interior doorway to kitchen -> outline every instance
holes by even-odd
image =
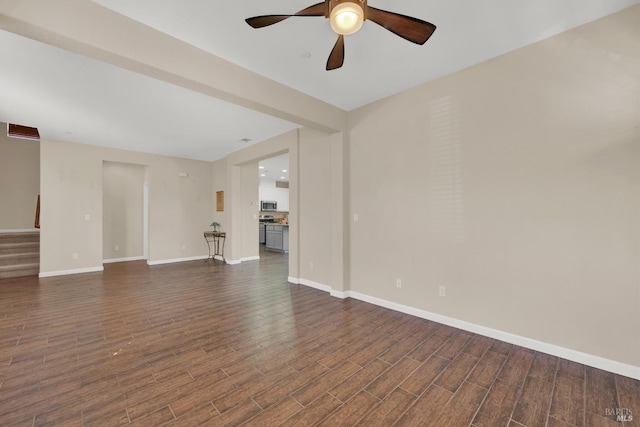
[[[289,152],[276,156],[261,160],[258,165],[259,179],[259,241],[261,256],[267,251],[283,254],[288,254],[289,250],[289,161]]]
[[[298,284],[300,270],[299,257],[300,250],[299,223],[299,130],[295,130],[230,155],[227,160],[226,171],[219,179],[230,193],[230,209],[227,213],[225,220],[228,225],[226,229],[230,232],[228,236],[229,260],[233,263],[259,259],[260,246],[259,241],[259,217],[261,211],[259,189],[261,176],[259,166],[261,161],[288,153],[289,160],[287,172],[289,180],[288,216],[289,228],[289,251],[286,257],[276,254],[286,261],[289,267],[286,281]]]

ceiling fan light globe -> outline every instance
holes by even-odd
[[[332,28],[337,34],[346,35],[352,34],[358,31],[362,27],[364,20],[364,13],[362,8],[357,3],[347,2],[336,5],[332,10],[330,16],[330,23]]]

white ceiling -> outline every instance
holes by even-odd
[[[289,153],[280,155],[259,161],[259,171],[261,180],[265,179],[288,182],[289,180]]]
[[[42,138],[74,142],[202,160],[215,160],[244,147],[295,128],[297,125],[182,88],[4,31],[0,31],[0,51],[4,58],[13,58],[0,65],[0,121],[14,123],[38,128]],[[250,142],[240,141],[249,137]]]
[[[325,71],[326,60],[337,38],[324,17],[295,17],[263,29],[253,29],[244,22],[245,17],[269,14],[291,14],[319,1],[315,0],[245,0],[241,1],[173,0],[93,0],[120,13],[253,71],[346,110],[350,110],[422,83],[438,78],[593,20],[638,2],[634,0],[470,0],[436,1],[414,0],[369,0],[370,6],[419,18],[437,25],[437,30],[424,46],[414,45],[367,20],[359,32],[345,38],[345,62],[342,68],[329,72]],[[305,53],[311,53],[310,59],[305,59]]]
[[[266,14],[291,14],[312,4],[318,0],[250,0],[227,2],[204,0],[94,0],[99,4],[257,73],[343,109],[350,110],[406,89],[446,75],[633,5],[640,0],[486,0],[427,1],[421,0],[370,0],[370,6],[420,18],[436,25],[437,31],[424,46],[413,45],[371,22],[366,22],[361,31],[345,38],[346,51],[344,67],[330,72],[325,71],[326,60],[336,38],[323,17],[292,18],[264,29],[252,29],[243,20],[248,17]],[[300,126],[244,108],[4,31],[0,31],[0,52],[3,58],[13,58],[0,65],[0,121],[38,127],[43,138],[85,143],[206,160],[215,160],[249,144],[261,141]],[[250,142],[239,142],[243,138],[251,138]]]

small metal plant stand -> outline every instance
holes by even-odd
[[[215,261],[216,257],[224,262],[226,260],[224,256],[224,249],[226,237],[226,232],[212,231],[204,231],[204,237],[208,246],[209,255],[205,262],[211,259]]]

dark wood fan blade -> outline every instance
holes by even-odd
[[[344,35],[339,35],[338,39],[331,52],[328,59],[326,67],[326,71],[333,70],[339,68],[343,65],[344,59]]]
[[[436,26],[428,22],[415,18],[367,6],[367,19],[372,21],[403,38],[414,43],[422,45],[428,40],[435,30]]]
[[[260,28],[268,26],[282,21],[288,18],[293,15],[269,15],[267,16],[260,16],[249,18],[245,20],[251,27],[256,28]]]
[[[245,20],[252,28],[262,28],[282,21],[293,16],[325,16],[325,2],[321,3],[315,4],[300,11],[292,15],[268,15],[249,18]]]

